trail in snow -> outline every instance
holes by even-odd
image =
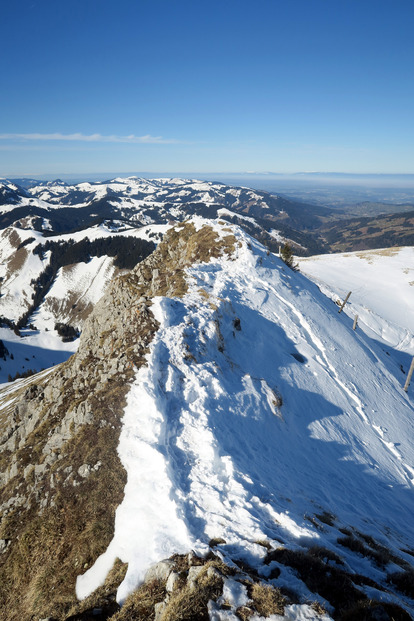
[[[326,349],[321,340],[312,329],[309,323],[301,312],[290,302],[277,293],[277,291],[273,289],[273,293],[281,303],[286,305],[294,316],[298,319],[299,323],[304,329],[309,337],[311,343],[313,343],[320,354],[315,356],[316,360],[321,362],[322,365],[325,366],[327,373],[331,375],[342,390],[354,401],[356,408],[362,419],[366,422],[369,422],[364,412],[363,405],[361,401],[353,391],[341,381],[339,375],[334,366],[330,363],[326,353]]]
[[[414,543],[413,507],[414,426],[412,400],[399,389],[383,351],[357,335],[326,298],[302,276],[288,271],[281,262],[239,231],[242,244],[235,260],[222,259],[188,269],[189,291],[183,299],[156,299],[152,308],[161,324],[152,344],[147,367],[139,370],[128,397],[119,452],[128,475],[124,501],[117,510],[114,539],[105,554],[77,582],[78,597],[84,597],[102,583],[116,556],[129,563],[127,575],[117,594],[120,601],[142,580],[148,565],[181,550],[206,551],[210,539],[219,537],[227,541],[220,549],[231,558],[243,558],[253,564],[265,554],[257,540],[268,539],[275,545],[307,541],[333,546],[336,540],[316,529],[304,516],[328,510],[341,525],[351,525],[397,549]]]

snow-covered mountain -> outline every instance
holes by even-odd
[[[244,228],[274,251],[287,239],[292,240],[297,252],[308,252],[310,248],[320,251],[321,247],[299,227],[326,211],[290,201],[264,192],[216,183],[179,179],[143,179],[130,177],[101,183],[84,183],[69,185],[59,180],[42,183],[30,183],[24,189],[15,183],[4,181],[0,184],[0,340],[5,342],[9,354],[6,365],[0,365],[0,382],[50,366],[74,351],[75,346],[67,343],[62,349],[55,325],[73,336],[81,331],[84,321],[112,278],[123,267],[130,267],[150,253],[168,226],[195,213],[241,224]],[[24,337],[24,342],[16,336],[16,328]]]
[[[83,229],[104,220],[121,220],[131,226],[138,227],[149,224],[164,224],[170,220],[181,221],[187,217],[196,214],[213,219],[219,216],[226,220],[234,220],[254,236],[276,249],[281,239],[288,238],[304,253],[321,251],[324,245],[306,232],[315,227],[315,223],[330,215],[332,210],[290,200],[261,191],[211,182],[181,179],[143,179],[135,177],[113,179],[104,183],[82,183],[75,185],[68,185],[61,181],[43,183],[24,189],[12,183],[0,182],[0,227],[4,228],[22,219],[32,218],[31,226],[39,230],[48,229],[57,233],[71,232],[76,228]]]
[[[197,218],[170,228],[155,252],[131,271],[114,280],[85,322],[78,353],[55,369],[7,387],[1,394],[0,424],[3,435],[1,547],[0,596],[9,621],[51,616],[58,619],[132,618],[234,620],[239,619],[394,619],[409,620],[414,612],[413,576],[414,532],[414,424],[412,391],[403,392],[401,372],[393,351],[352,327],[352,317],[338,313],[338,307],[303,275],[294,272],[237,226]],[[115,593],[123,608],[116,613]]]
[[[82,330],[84,321],[106,289],[111,278],[150,254],[166,229],[167,225],[152,225],[141,228],[127,228],[121,222],[109,221],[71,234],[46,237],[44,232],[12,226],[0,231],[0,340],[4,343],[8,353],[4,358],[5,364],[0,364],[0,383],[6,382],[8,378],[49,367],[65,359],[76,350],[77,342],[62,342],[55,326],[66,326],[75,335]]]

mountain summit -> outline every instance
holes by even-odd
[[[413,402],[403,390],[392,361],[378,344],[352,328],[352,321],[303,276],[295,272],[239,228],[228,223],[195,217],[170,228],[153,254],[111,284],[86,321],[77,353],[63,364],[4,389],[1,396],[2,470],[0,553],[0,601],[7,620],[62,619],[183,619],[409,619],[413,612],[414,484]]]

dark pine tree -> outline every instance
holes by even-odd
[[[294,271],[298,271],[300,269],[299,268],[298,264],[294,262],[294,257],[292,249],[289,243],[286,242],[282,248],[281,251],[281,257],[284,262],[288,267]]]

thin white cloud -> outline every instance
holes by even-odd
[[[133,134],[126,136],[93,134],[87,135],[80,133],[69,134],[53,133],[48,134],[36,133],[5,133],[0,135],[0,140],[42,141],[62,141],[95,142],[120,143],[145,144],[171,144],[179,142],[173,139],[167,139],[160,136],[150,136],[152,135],[136,136]]]

